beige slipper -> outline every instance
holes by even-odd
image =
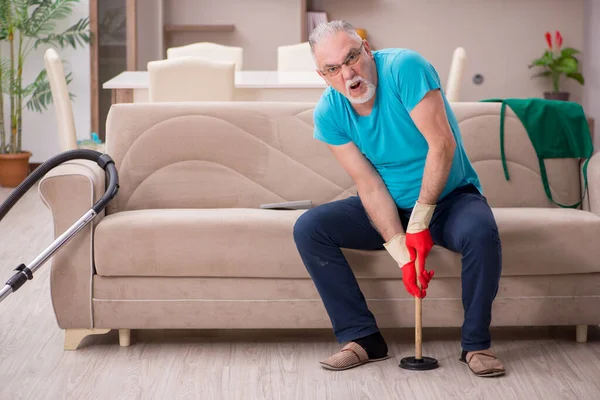
[[[505,370],[501,361],[489,350],[484,350],[468,352],[465,358],[462,358],[458,361],[469,367],[470,371],[477,376],[484,377],[491,377],[503,375],[505,374]]]
[[[387,354],[384,358],[369,359],[366,351],[361,346],[354,342],[350,342],[342,348],[341,351],[331,356],[325,360],[319,362],[324,368],[332,370],[344,370],[356,367],[366,363],[384,360],[390,357]]]

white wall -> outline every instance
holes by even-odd
[[[70,91],[76,96],[72,103],[75,117],[75,125],[78,137],[83,138],[89,137],[91,124],[90,87],[90,50],[87,44],[84,48],[57,50],[63,59],[68,61],[65,67],[65,73],[72,72],[73,80],[69,86]],[[50,105],[49,109],[41,113],[30,111],[26,108],[23,112],[22,148],[33,153],[30,162],[36,163],[44,161],[59,152],[57,127],[54,106]],[[48,47],[40,47],[36,50],[31,52],[26,61],[23,73],[23,79],[24,85],[31,83],[44,68],[43,54]],[[80,4],[74,4],[72,15],[67,19],[58,22],[56,26],[57,31],[63,31],[76,22],[81,18],[89,16],[89,0],[81,0]],[[9,54],[9,43],[1,43],[2,58],[7,58]],[[6,94],[4,99],[5,107],[5,123],[9,115],[9,103],[8,97]],[[10,130],[10,124],[5,127]]]
[[[378,0],[374,1],[354,0],[313,0],[308,2],[312,10],[327,12],[329,19],[346,19],[358,28],[366,28],[369,42],[376,48],[395,47],[405,47],[417,50],[432,62],[444,83],[447,79],[452,53],[457,46],[466,48],[467,60],[462,88],[462,99],[474,101],[492,97],[541,97],[543,91],[552,88],[546,81],[529,79],[532,73],[527,67],[533,59],[542,55],[545,47],[544,32],[560,30],[564,38],[564,46],[572,46],[582,50],[584,38],[584,0],[429,0],[425,1],[403,0]],[[569,82],[566,88],[572,92],[572,100],[581,101],[582,89],[576,82]],[[477,72],[484,76],[485,82],[477,87],[471,80]]]
[[[165,1],[165,22],[176,24],[234,24],[236,29],[232,32],[211,32],[175,33],[171,46],[203,41],[210,41],[232,46],[244,47],[243,69],[247,70],[276,69],[277,61],[276,47],[280,45],[285,45],[299,43],[301,36],[300,19],[300,0],[222,0],[218,1],[210,0],[178,0],[176,1]]]
[[[584,63],[583,74],[586,81],[584,87],[583,106],[586,111],[595,121],[595,147],[600,146],[600,47],[600,1],[596,0],[586,0],[585,5],[585,30],[584,59]]]
[[[138,48],[137,57],[137,70],[147,70],[147,62],[164,58],[162,52],[163,42],[164,4],[164,0],[143,0],[143,3],[138,3],[137,12],[137,44]]]

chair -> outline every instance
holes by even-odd
[[[235,70],[239,71],[242,69],[243,57],[243,48],[239,47],[227,46],[209,42],[200,42],[178,47],[174,47],[167,49],[167,59],[192,56],[197,57],[202,57],[210,60],[221,61],[231,61],[235,62]]]
[[[460,101],[460,91],[466,58],[466,53],[464,48],[458,47],[454,51],[451,63],[450,70],[445,92],[447,100],[450,102],[456,102]]]
[[[310,46],[308,42],[304,42],[299,44],[279,46],[277,50],[278,58],[277,67],[278,71],[315,71],[316,67],[311,51]]]
[[[156,102],[216,101],[232,101],[234,96],[235,74],[235,65],[233,61],[217,61],[209,60],[199,57],[180,57],[180,58],[152,61],[147,64],[150,78],[149,91],[149,102]]]
[[[77,139],[71,101],[70,98],[62,62],[57,52],[53,49],[49,49],[45,52],[44,61],[46,70],[50,85],[51,93],[56,113],[56,117],[58,126],[58,133],[60,149],[61,152],[78,148],[77,143]]]

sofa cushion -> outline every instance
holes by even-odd
[[[292,235],[294,223],[304,210],[291,211],[233,208],[229,209],[172,209],[140,210],[120,212],[105,217],[96,228],[94,238],[94,257],[97,274],[105,276],[164,276],[310,278],[298,254]],[[503,275],[539,275],[600,272],[600,246],[596,245],[600,234],[600,216],[584,211],[569,209],[520,208],[499,208],[493,210],[498,224],[503,246]],[[383,248],[377,251],[343,250],[358,278],[401,278],[400,270]],[[434,246],[428,260],[428,268],[435,269],[436,276],[459,277],[461,271],[459,254]]]

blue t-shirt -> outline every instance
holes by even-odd
[[[428,148],[428,143],[418,129],[409,114],[429,90],[441,89],[439,76],[431,64],[415,51],[404,49],[386,49],[373,52],[378,74],[378,82],[373,109],[369,116],[361,116],[356,113],[348,99],[343,95],[330,87],[325,90],[314,111],[315,138],[331,145],[341,145],[352,141],[373,165],[379,173],[398,207],[403,208],[412,208],[419,197]],[[479,179],[466,154],[456,118],[442,90],[448,120],[457,144],[447,183],[438,201],[458,187],[471,183],[482,193]]]

